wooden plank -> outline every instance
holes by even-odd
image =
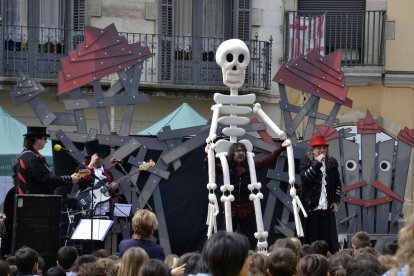
[[[404,197],[406,188],[407,177],[409,169],[412,147],[404,142],[398,139],[398,143],[395,161],[394,186],[393,191],[400,196]],[[394,200],[392,205],[391,214],[390,234],[398,234],[400,227],[400,220],[402,213],[403,203]]]
[[[74,114],[78,132],[83,133],[87,133],[86,119],[85,115],[84,110],[83,110],[79,108],[74,110]],[[77,88],[70,91],[70,97],[72,101],[76,101],[80,99],[81,97],[81,93],[80,88]],[[69,109],[64,108],[67,110]]]
[[[359,145],[353,142],[347,140],[343,140],[343,147],[342,151],[343,157],[343,161],[341,165],[344,167],[343,176],[343,182],[344,180],[343,187],[345,187],[361,182],[359,171]],[[360,206],[358,206],[351,204],[345,204],[348,211],[344,216],[346,217],[356,214],[355,218],[351,220],[347,226],[347,233],[354,233],[361,230],[362,225],[361,214],[362,211]],[[361,189],[355,189],[350,191],[342,196],[349,196],[355,198],[361,198]],[[339,217],[338,220],[341,220],[345,217]],[[338,162],[341,160],[337,160]]]
[[[160,190],[159,185],[155,188],[153,195],[155,211],[158,222],[158,231],[160,243],[164,250],[164,253],[167,255],[172,253],[166,220],[163,204]]]
[[[106,109],[107,108],[103,105],[99,104],[97,108],[97,110],[101,134],[110,134],[110,128],[109,121]],[[93,82],[94,91],[95,95],[95,99],[98,103],[101,102],[103,103],[103,99],[104,97],[102,89],[100,82],[100,80],[97,80]]]
[[[374,199],[375,195],[375,189],[371,185],[375,178],[377,171],[378,165],[377,165],[375,156],[376,154],[376,134],[368,134],[361,134],[361,149],[362,171],[362,179],[367,182],[366,186],[362,187],[362,199],[366,201],[370,201]],[[375,233],[374,225],[375,213],[375,208],[363,208],[362,221],[363,222],[362,227],[363,230],[369,233]]]
[[[391,139],[386,141],[378,143],[378,173],[377,180],[387,187],[387,188],[391,188],[392,184],[392,178],[394,163],[394,154],[395,140]],[[389,232],[388,226],[389,222],[389,216],[391,204],[390,203],[387,203],[376,206],[376,212],[375,225],[376,223],[375,233],[380,234],[388,234]],[[388,195],[384,193],[377,189],[377,198],[384,197]]]

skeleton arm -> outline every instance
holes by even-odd
[[[272,121],[262,109],[260,104],[259,103],[255,103],[257,104],[254,104],[253,112],[259,116],[264,122],[264,123],[272,129],[281,139],[286,140],[286,134]]]
[[[207,145],[206,148],[206,153],[210,146],[216,138],[217,137],[216,133],[218,125],[218,118],[220,113],[220,109],[222,105],[223,104],[216,104],[211,107],[211,108],[213,112],[211,123],[211,125],[209,135],[206,140]]]

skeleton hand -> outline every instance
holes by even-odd
[[[283,147],[287,147],[291,145],[291,143],[290,139],[288,139],[284,141],[281,146]]]

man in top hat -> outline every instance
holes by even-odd
[[[43,149],[47,142],[47,138],[51,136],[46,131],[46,127],[38,127],[28,126],[26,135],[24,133],[24,148],[17,160],[14,170],[15,174],[14,180],[17,194],[53,194],[56,187],[67,185],[70,185],[79,181],[80,177],[75,173],[71,175],[57,176],[54,175],[46,162],[44,157],[40,154],[39,150]]]
[[[336,219],[335,215],[338,210],[341,197],[341,186],[340,177],[338,169],[338,163],[336,159],[329,156],[328,150],[329,144],[327,144],[324,136],[313,136],[310,140],[310,142],[306,156],[301,160],[300,167],[300,173],[302,184],[302,190],[300,196],[301,201],[308,215],[304,222],[305,243],[311,244],[315,240],[324,240],[328,243],[330,252],[334,253],[338,251],[338,239],[336,225]]]
[[[91,174],[84,176],[78,184],[80,189],[84,190],[88,188],[102,186],[105,188],[103,189],[95,189],[94,194],[93,201],[93,206],[89,206],[89,208],[95,207],[94,214],[97,215],[110,215],[110,198],[116,196],[115,190],[117,190],[119,186],[118,182],[113,181],[113,176],[108,170],[104,168],[103,163],[104,154],[97,140],[95,140],[85,144],[86,156],[86,160],[85,167],[91,171]]]

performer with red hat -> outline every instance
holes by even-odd
[[[328,154],[328,145],[324,136],[313,136],[310,140],[310,142],[306,156],[301,161],[300,168],[300,172],[302,184],[302,190],[300,196],[301,201],[308,215],[304,220],[304,224],[305,243],[311,244],[314,240],[324,240],[328,243],[330,252],[334,253],[338,251],[338,239],[335,214],[338,210],[341,197],[341,184],[337,160]]]

